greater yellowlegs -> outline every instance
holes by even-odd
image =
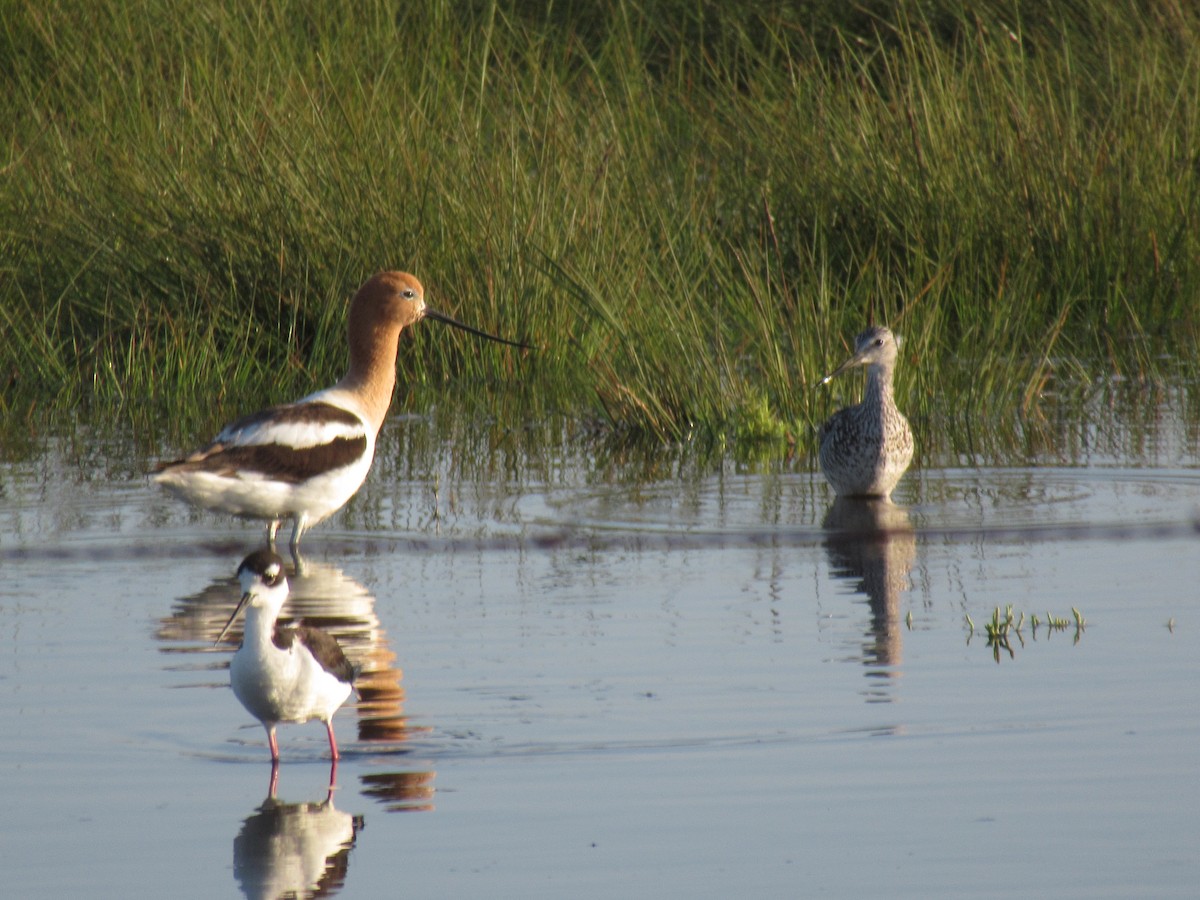
[[[349,372],[335,385],[294,402],[253,413],[226,426],[211,443],[186,458],[161,465],[153,480],[194,505],[239,516],[267,520],[267,540],[272,546],[281,520],[294,519],[290,545],[295,550],[304,531],[342,507],[359,490],[372,464],[376,438],[392,400],[399,337],[403,329],[427,317],[498,342],[524,348],[529,345],[509,341],[471,327],[425,306],[423,287],[412,274],[385,271],[372,277],[356,293],[348,309]]]
[[[332,759],[340,758],[331,719],[350,694],[356,673],[332,635],[302,624],[291,627],[280,626],[277,620],[289,591],[283,561],[275,552],[263,549],[248,555],[237,570],[243,596],[216,641],[221,641],[242,609],[247,609],[243,641],[230,663],[230,683],[235,695],[246,709],[264,724],[273,761],[280,759],[275,728],[280,723],[301,723],[319,718],[326,726]]]
[[[846,370],[861,365],[868,366],[866,386],[862,402],[835,412],[821,427],[819,437],[819,458],[823,472],[837,495],[890,498],[891,492],[910,464],[913,454],[913,437],[907,420],[896,407],[893,396],[893,374],[898,352],[897,340],[889,329],[873,325],[856,337],[854,354],[820,382],[825,384]]]

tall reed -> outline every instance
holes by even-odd
[[[800,3],[787,6],[715,2],[328,4],[289,0],[247,4],[207,1],[8,2],[0,22],[1,111],[10,128],[0,167],[0,370],[9,384],[4,405],[75,404],[85,397],[178,409],[240,403],[249,392],[282,399],[337,377],[344,363],[344,299],[377,268],[409,268],[426,281],[430,303],[478,325],[543,347],[527,356],[421,325],[401,353],[401,379],[412,388],[456,382],[476,394],[519,379],[539,406],[603,418],[611,427],[673,440],[695,433],[798,439],[855,385],[811,389],[869,319],[888,321],[906,336],[898,378],[901,403],[919,423],[949,407],[1027,410],[1054,379],[1159,375],[1161,355],[1194,355],[1198,338],[1200,14],[1187,4],[982,2]]]

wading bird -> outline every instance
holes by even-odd
[[[238,516],[266,520],[268,544],[272,546],[282,519],[295,520],[289,546],[296,552],[303,532],[342,507],[360,489],[372,464],[377,436],[390,405],[396,380],[395,370],[400,332],[422,319],[434,319],[497,342],[528,349],[526,345],[483,332],[426,306],[422,284],[412,275],[400,272],[381,272],[364,283],[351,301],[348,318],[349,370],[337,384],[296,401],[250,414],[226,426],[211,443],[185,458],[161,465],[153,477],[159,485],[197,506]]]
[[[326,727],[332,759],[340,759],[331,719],[351,692],[356,673],[333,636],[309,625],[281,626],[277,620],[289,592],[283,560],[271,550],[262,549],[248,555],[240,565],[237,575],[244,594],[215,642],[220,643],[243,608],[247,611],[243,639],[230,664],[230,684],[237,699],[266,729],[272,762],[280,760],[275,727],[280,723],[301,723],[319,718]]]
[[[859,366],[868,366],[867,380],[862,403],[836,411],[821,427],[819,435],[819,459],[824,474],[837,495],[851,497],[881,497],[887,499],[911,462],[914,448],[912,433],[907,420],[896,407],[893,396],[893,375],[898,353],[898,342],[889,329],[873,325],[857,336],[853,355],[820,382],[822,386],[848,369]]]

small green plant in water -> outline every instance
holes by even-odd
[[[1023,628],[1026,622],[1025,612],[1016,613],[1012,604],[1008,604],[1002,614],[999,606],[995,607],[990,621],[984,624],[988,648],[992,649],[995,661],[999,663],[1001,650],[1007,651],[1010,659],[1016,656],[1010,640],[1015,636],[1021,647],[1025,646]],[[1047,612],[1044,621],[1035,613],[1029,617],[1031,639],[1036,641],[1039,628],[1044,628],[1048,634],[1057,631],[1065,631],[1074,626],[1074,643],[1078,643],[1086,627],[1086,621],[1077,608],[1071,607],[1073,619],[1057,617]],[[974,635],[976,626],[968,613],[965,617],[968,628],[968,645]]]

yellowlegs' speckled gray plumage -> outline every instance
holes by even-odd
[[[819,458],[823,472],[838,496],[888,497],[911,462],[914,444],[909,424],[894,403],[892,378],[898,351],[897,341],[889,329],[873,325],[856,337],[854,354],[820,383],[825,384],[842,372],[860,365],[868,366],[867,384],[862,402],[838,411],[821,426],[819,437]]]

